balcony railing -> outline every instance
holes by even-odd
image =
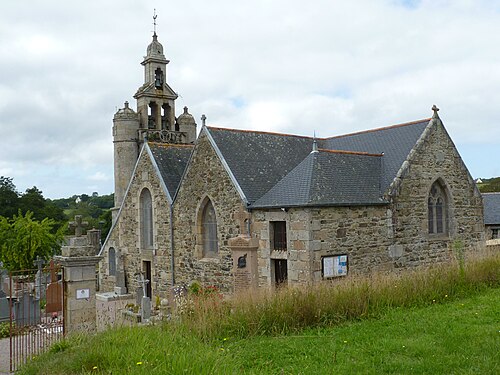
[[[146,138],[147,141],[153,142],[168,143],[179,144],[186,143],[187,137],[185,132],[165,130],[140,129],[139,131],[140,139]]]

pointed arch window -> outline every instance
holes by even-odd
[[[215,211],[214,207],[211,201],[207,200],[202,212],[201,221],[202,240],[203,252],[203,257],[214,257],[217,255],[218,251],[217,223]]]
[[[437,180],[431,187],[428,199],[428,234],[444,234],[448,233],[448,218],[449,210],[447,197],[445,187]]]
[[[153,248],[153,220],[152,199],[150,191],[147,189],[143,189],[140,196],[140,213],[141,243],[143,248],[149,249]]]

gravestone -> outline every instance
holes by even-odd
[[[46,298],[44,294],[45,290],[43,286],[45,285],[42,280],[44,276],[43,273],[43,264],[45,264],[45,261],[38,256],[34,263],[37,267],[37,272],[35,276],[35,297],[39,299],[44,298]]]
[[[127,294],[127,290],[125,280],[125,274],[122,262],[122,258],[121,253],[118,249],[116,252],[116,266],[115,281],[115,285],[114,289],[115,293],[119,295],[123,295]]]
[[[6,322],[10,321],[10,311],[9,300],[8,298],[4,296],[5,297],[0,297],[0,322]]]
[[[150,281],[144,278],[143,274],[141,272],[138,276],[138,280],[137,280],[140,286],[140,288],[143,291],[140,305],[141,307],[141,319],[143,322],[151,317],[151,302],[150,298],[146,296],[146,286]]]
[[[37,324],[41,322],[40,305],[40,300],[34,297],[30,292],[24,292],[18,296],[12,304],[13,310],[13,316],[17,327],[22,327],[28,325],[32,325]]]
[[[58,280],[57,270],[55,265],[53,261],[51,261],[49,270],[50,272],[50,282],[47,286],[46,293],[46,313],[53,313],[62,311],[63,294],[62,291],[62,282]]]

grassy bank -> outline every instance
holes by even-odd
[[[355,373],[372,374],[388,373],[399,374],[423,373],[432,374],[496,374],[500,364],[498,353],[500,346],[500,289],[486,289],[477,295],[441,304],[417,308],[395,308],[390,310],[380,319],[346,323],[337,327],[306,329],[295,335],[281,336],[255,336],[244,339],[230,337],[208,342],[201,341],[196,335],[173,330],[169,325],[111,330],[97,336],[75,337],[53,348],[52,353],[39,358],[23,369],[19,374],[300,374],[351,374]]]
[[[201,338],[208,340],[230,336],[242,338],[255,335],[275,335],[292,334],[305,328],[334,326],[347,321],[378,317],[392,307],[420,307],[471,295],[486,288],[500,286],[500,253],[473,258],[467,261],[441,265],[431,268],[405,272],[400,274],[375,275],[367,277],[352,277],[306,287],[289,288],[271,292],[260,291],[256,293],[248,293],[236,297],[230,301],[223,301],[213,295],[187,300],[183,305],[180,325]]]
[[[398,373],[493,373],[500,366],[498,352],[500,348],[500,253],[465,262],[402,274],[340,280],[333,285],[317,285],[306,288],[289,288],[273,294],[263,293],[242,295],[225,302],[215,293],[189,298],[181,304],[181,315],[172,321],[154,326],[111,330],[95,336],[73,337],[54,346],[51,353],[37,359],[22,370],[23,374],[108,374],[112,373],[165,374],[231,374],[236,373],[261,374]]]

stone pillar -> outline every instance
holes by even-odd
[[[237,237],[229,239],[228,245],[232,253],[234,282],[234,291],[235,293],[247,291],[249,289],[256,289],[258,286],[258,256],[257,258],[258,243],[257,239],[253,239],[249,236],[241,235]]]
[[[83,332],[87,333],[96,331],[96,265],[102,258],[95,255],[95,247],[89,243],[87,237],[78,236],[70,239],[69,246],[62,246],[62,256],[55,257],[57,262],[64,268],[64,318],[65,332],[69,334],[77,332]]]

